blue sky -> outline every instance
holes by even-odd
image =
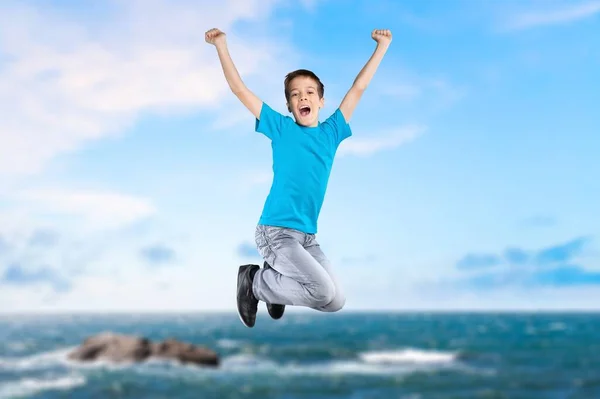
[[[227,33],[230,51],[246,84],[273,108],[286,113],[282,81],[287,72],[303,67],[315,71],[325,84],[325,105],[321,120],[333,112],[374,49],[371,29],[392,29],[394,41],[352,119],[353,136],[340,147],[319,222],[318,240],[333,262],[347,294],[347,309],[538,309],[595,308],[600,290],[599,231],[600,116],[596,104],[600,103],[600,1],[416,1],[344,2],[336,0],[233,0],[217,3],[186,1],[107,1],[94,5],[66,5],[62,2],[6,1],[0,7],[0,311],[235,310],[235,275],[239,264],[261,262],[254,249],[253,232],[269,188],[271,173],[270,142],[254,130],[254,119],[229,91],[213,48],[204,42],[204,31],[217,26]]]

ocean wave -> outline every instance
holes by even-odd
[[[432,371],[444,368],[453,368],[458,371],[467,369],[467,365],[458,364],[458,352],[451,352],[431,351],[412,348],[405,349],[384,351],[374,351],[359,353],[356,358],[327,360],[307,363],[279,363],[267,357],[250,354],[241,354],[229,356],[223,359],[221,370],[232,372],[253,373],[270,372],[280,374],[307,374],[326,375],[337,374],[385,375],[394,374],[402,375],[422,371]]]
[[[87,369],[101,368],[115,370],[128,368],[140,364],[135,362],[122,362],[118,363],[103,359],[86,362],[79,362],[68,358],[68,354],[77,347],[69,347],[56,350],[44,352],[28,356],[16,357],[0,357],[0,371],[4,370],[13,371],[22,371],[22,372],[43,370],[57,367]],[[163,360],[159,359],[156,360],[152,359],[147,363],[172,363],[167,359]]]
[[[381,364],[404,364],[408,363],[417,364],[444,364],[453,362],[457,360],[458,354],[457,352],[449,352],[429,350],[424,350],[413,348],[407,348],[399,350],[377,351],[364,352],[359,355],[362,360],[368,363]]]
[[[67,355],[73,348],[64,348],[62,349],[45,352],[29,356],[21,357],[0,357],[0,370],[13,370],[22,371],[42,369],[55,366],[62,364],[66,364],[68,362]]]
[[[130,362],[116,363],[105,360],[99,360],[91,362],[78,362],[68,359],[67,355],[74,348],[67,348],[19,358],[0,358],[0,370],[32,371],[58,367],[83,371],[87,369],[95,369],[99,368],[111,371],[128,370],[136,373],[157,375],[178,378],[191,372],[190,376],[209,376],[213,374],[263,374],[296,375],[341,375],[345,374],[366,375],[404,375],[416,372],[425,372],[443,369],[451,369],[455,371],[472,373],[478,370],[460,362],[459,353],[409,348],[393,350],[371,351],[358,353],[355,357],[337,358],[305,362],[282,362],[265,355],[249,353],[239,353],[225,356],[218,368],[194,366],[169,359],[152,359],[139,363]]]
[[[7,398],[29,396],[43,391],[52,390],[61,390],[66,391],[76,387],[86,385],[86,379],[80,375],[70,375],[52,379],[25,378],[15,381],[4,383],[0,388],[0,398]]]
[[[443,368],[449,368],[453,366],[452,362],[433,363],[429,362],[421,363],[395,361],[396,363],[365,361],[361,357],[354,359],[330,360],[306,363],[278,363],[268,358],[252,355],[235,355],[224,359],[221,371],[236,373],[272,373],[282,375],[309,375],[316,376],[339,375],[379,375],[383,376],[396,375],[407,375],[415,372],[434,371]]]
[[[568,327],[565,323],[561,322],[552,322],[548,327],[550,331],[564,331],[568,329]]]
[[[31,349],[35,348],[36,343],[32,340],[17,340],[13,341],[5,342],[4,347],[7,352],[16,354],[25,352]]]
[[[244,345],[243,341],[225,338],[217,341],[217,346],[218,346],[225,349],[231,349],[240,347]]]
[[[281,366],[276,361],[272,360],[268,357],[250,354],[235,354],[224,358],[220,368],[226,371],[272,371],[277,369]]]

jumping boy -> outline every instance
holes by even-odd
[[[302,69],[289,73],[284,82],[286,105],[294,119],[276,112],[245,86],[228,52],[225,33],[217,29],[211,29],[205,33],[205,41],[215,46],[227,83],[234,94],[256,118],[255,129],[271,140],[273,157],[273,182],[255,231],[255,241],[260,254],[264,259],[264,267],[245,265],[239,267],[237,285],[237,308],[240,319],[248,327],[254,327],[259,300],[265,301],[270,317],[277,319],[282,317],[286,305],[303,306],[325,312],[337,312],[345,305],[345,297],[332,269],[332,265],[324,254],[315,238],[318,218],[323,202],[335,154],[341,142],[352,135],[349,123],[355,108],[374,75],[392,40],[390,30],[374,30],[371,35],[377,44],[373,54],[358,75],[338,108],[323,122],[319,122],[319,111],[324,105],[324,85],[313,72]]]

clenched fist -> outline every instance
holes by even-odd
[[[372,31],[372,38],[379,44],[387,44],[391,43],[392,39],[392,34],[390,30],[378,30],[376,29]]]
[[[226,34],[220,30],[216,28],[215,28],[208,30],[205,34],[205,38],[206,42],[210,44],[217,45],[221,42],[225,41]]]

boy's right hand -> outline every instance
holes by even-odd
[[[224,43],[225,41],[226,34],[220,30],[216,28],[215,28],[208,30],[205,34],[205,39],[207,43],[215,45],[215,46],[221,43],[221,42]]]

